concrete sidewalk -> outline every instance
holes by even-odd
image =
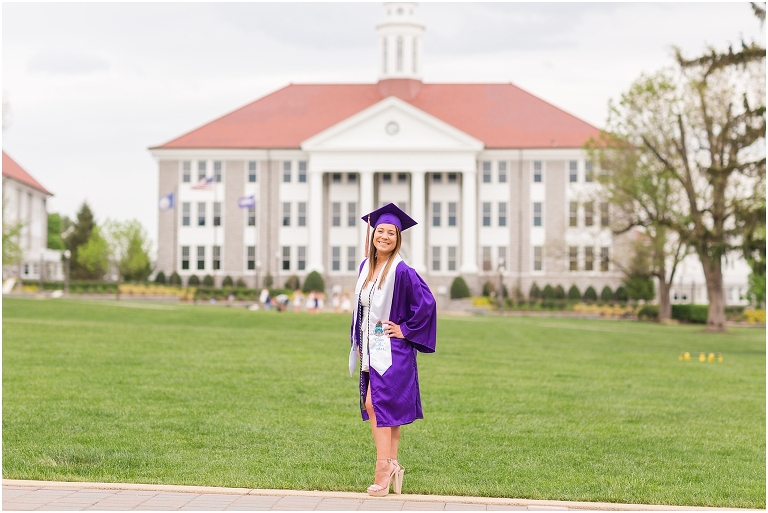
[[[449,511],[472,510],[495,511],[526,510],[613,510],[624,511],[655,510],[660,511],[685,510],[724,509],[669,506],[517,499],[415,495],[390,495],[383,498],[373,498],[364,493],[276,490],[112,483],[62,482],[12,480],[4,479],[2,488],[3,510],[119,510],[196,510],[219,511],[230,510],[253,511],[277,510],[298,511],[346,511],[350,510],[371,511],[388,511],[392,510],[413,511],[442,510]]]

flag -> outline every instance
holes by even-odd
[[[250,196],[242,197],[238,199],[238,207],[241,208],[251,208],[255,206],[255,199],[254,194]]]
[[[175,204],[174,199],[174,192],[168,194],[161,197],[159,201],[159,209],[162,211],[166,211],[174,208]]]
[[[213,176],[209,177],[204,177],[199,180],[196,184],[192,185],[191,189],[202,190],[213,190],[213,185],[212,185],[214,178]]]

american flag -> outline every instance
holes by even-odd
[[[191,189],[202,190],[213,190],[213,183],[214,177],[212,176],[208,177],[201,178],[196,184],[192,185]]]

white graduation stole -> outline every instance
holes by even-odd
[[[383,284],[379,280],[375,283],[367,320],[367,325],[358,328],[368,330],[370,367],[374,368],[382,376],[392,364],[391,347],[390,338],[381,333],[376,333],[376,324],[379,322],[383,323],[389,321],[390,312],[393,299],[396,267],[403,260],[398,253],[394,259]],[[369,270],[369,259],[366,259],[358,279],[355,289],[353,313],[356,317],[359,307],[359,297]],[[357,349],[353,334],[349,363],[350,376],[354,375],[357,359]]]

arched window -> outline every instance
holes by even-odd
[[[396,60],[396,69],[399,73],[403,71],[403,39],[402,35],[397,37]]]
[[[414,37],[412,43],[412,70],[414,74],[418,74],[417,59],[418,51],[417,47],[418,41],[416,37]]]
[[[387,63],[388,59],[387,42],[387,38],[385,37],[382,41],[382,53],[383,51],[382,60],[382,73],[385,74],[387,73],[387,69],[388,67]]]

